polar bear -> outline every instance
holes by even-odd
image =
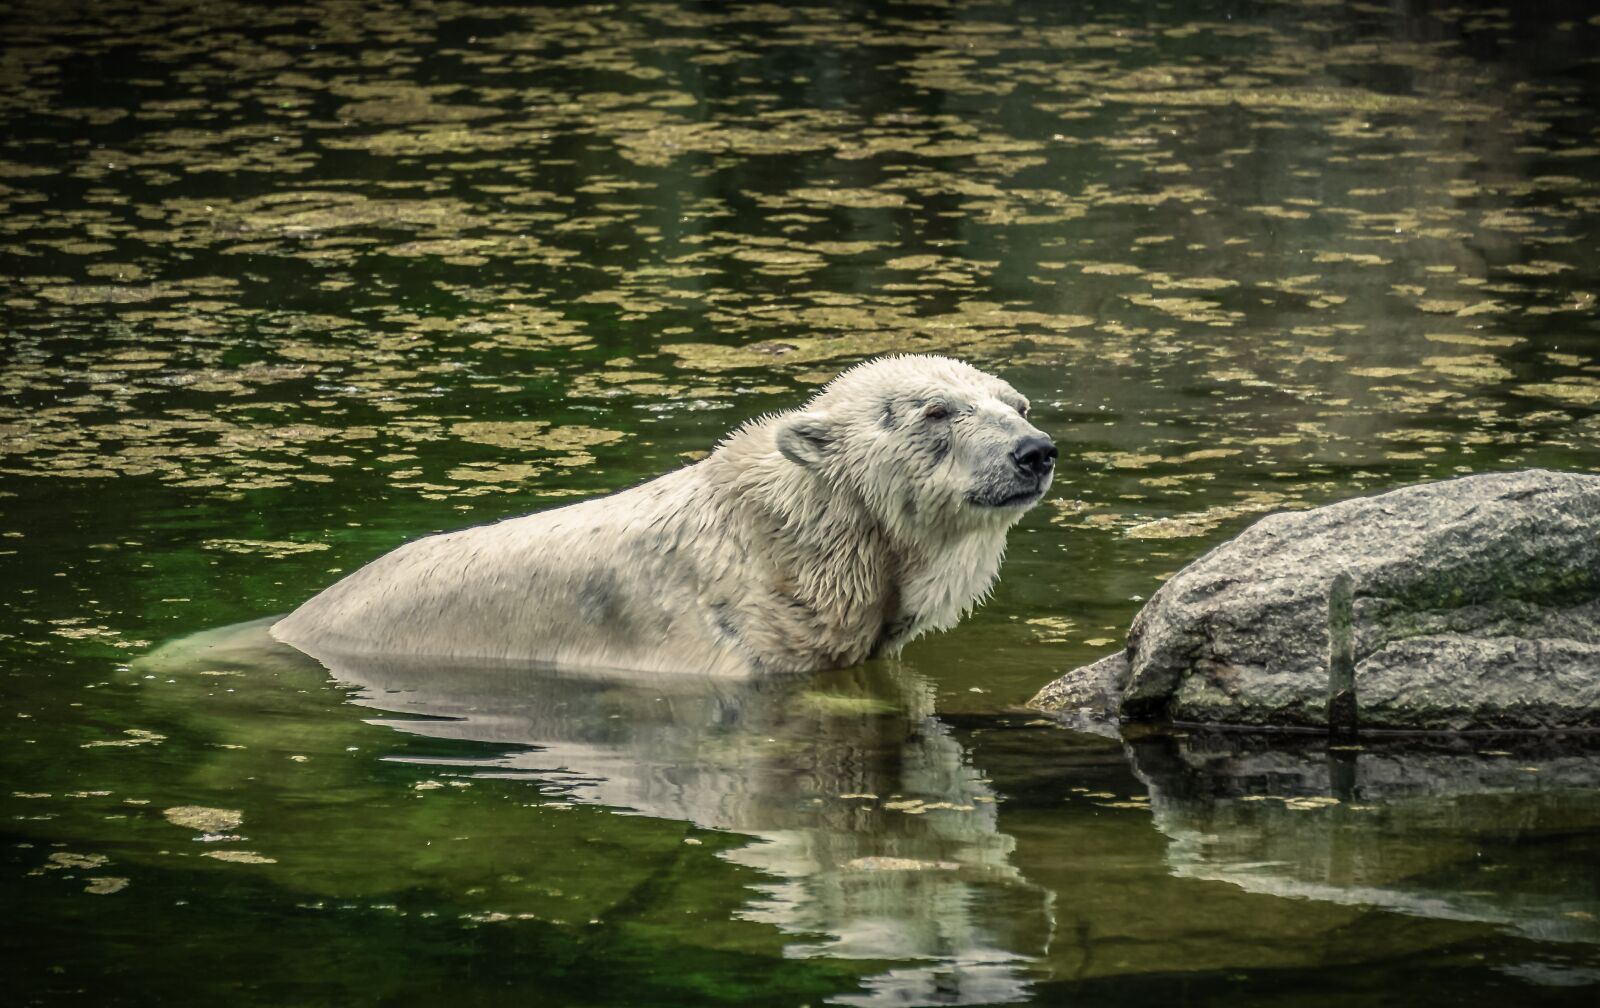
[[[906,354],[869,361],[841,373],[800,409],[761,417],[731,433],[708,457],[685,468],[610,496],[411,542],[346,576],[270,627],[272,636],[335,669],[343,660],[384,655],[540,663],[647,672],[688,671],[741,676],[843,667],[899,648],[922,632],[952,627],[987,593],[996,577],[1008,530],[1049,487],[1057,453],[1054,442],[1027,420],[1028,401],[1007,383],[957,359]]]

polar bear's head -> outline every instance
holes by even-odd
[[[1009,526],[1044,495],[1053,474],[1057,451],[1051,439],[1027,420],[1028,400],[1005,382],[958,360],[937,356],[909,355],[873,360],[841,373],[801,410],[779,417],[773,440],[784,457],[843,492],[854,492],[886,527],[916,534]]]

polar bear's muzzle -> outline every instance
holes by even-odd
[[[1037,479],[1048,476],[1054,466],[1058,451],[1053,441],[1046,435],[1024,437],[1018,441],[1010,453],[1010,459],[1021,473],[1032,476]]]
[[[1014,442],[1006,457],[1007,464],[1001,464],[984,485],[967,494],[969,502],[980,507],[997,508],[1025,508],[1037,502],[1050,484],[1058,452],[1055,443],[1042,432],[1026,435]]]

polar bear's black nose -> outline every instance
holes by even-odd
[[[1036,476],[1041,476],[1049,472],[1053,467],[1058,454],[1056,446],[1047,436],[1031,436],[1021,439],[1015,446],[1010,457],[1017,467],[1026,473]]]

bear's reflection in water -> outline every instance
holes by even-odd
[[[789,954],[912,962],[871,979],[867,992],[842,1003],[944,1004],[1001,1003],[1026,997],[1028,963],[1046,951],[1052,927],[1051,894],[1025,881],[1008,861],[1015,842],[996,828],[995,794],[934,715],[932,686],[903,666],[884,662],[835,673],[734,682],[711,676],[584,672],[522,665],[439,663],[362,657],[336,662],[334,677],[357,688],[354,702],[406,717],[374,719],[399,731],[438,738],[505,745],[500,754],[468,763],[479,776],[528,777],[572,800],[749,835],[753,842],[723,855],[770,878],[741,914],[797,936]]]

